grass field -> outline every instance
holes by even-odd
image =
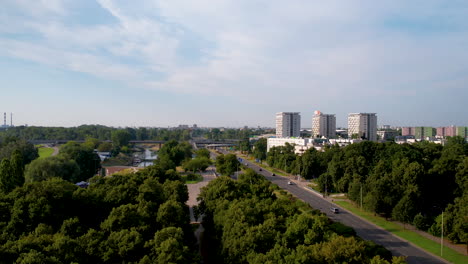
[[[388,221],[383,218],[378,216],[374,216],[372,213],[363,211],[357,207],[353,204],[347,201],[333,201],[337,204],[359,216],[390,232],[422,248],[434,254],[435,255],[440,256],[440,243],[438,243],[422,236],[417,233],[407,229],[395,223]],[[452,263],[458,263],[462,264],[468,263],[468,257],[461,254],[450,248],[443,246],[443,258]]]
[[[49,157],[53,154],[54,150],[53,148],[40,147],[39,149],[38,147],[38,151],[39,157],[40,159],[44,158]]]

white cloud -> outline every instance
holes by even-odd
[[[8,2],[10,8],[16,7],[31,16],[31,21],[21,28],[26,34],[39,34],[39,38],[33,41],[11,39],[0,35],[0,44],[4,49],[0,53],[70,70],[84,72],[104,78],[139,84],[144,87],[178,93],[229,96],[248,102],[263,97],[265,102],[282,103],[285,95],[271,91],[286,91],[291,101],[304,104],[316,99],[318,94],[323,98],[331,98],[350,93],[364,93],[377,96],[411,94],[433,87],[428,81],[452,83],[451,88],[462,82],[450,82],[450,72],[467,72],[467,60],[462,43],[467,44],[468,35],[457,32],[407,32],[386,28],[387,19],[401,18],[413,20],[419,23],[428,17],[437,16],[440,7],[437,1],[425,1],[423,7],[396,1],[344,1],[292,1],[288,2],[240,0],[236,1],[186,0],[128,2],[124,1],[99,0],[100,7],[117,19],[113,24],[73,25],[67,24],[67,1],[46,1],[38,2],[21,0]],[[183,45],[190,46],[188,34],[214,45],[190,51],[198,53],[198,61],[188,65],[181,50]],[[460,17],[467,14],[464,9],[445,8],[443,13],[453,15],[448,24],[460,23]],[[59,18],[49,19],[50,14]]]

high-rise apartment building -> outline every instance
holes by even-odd
[[[312,137],[318,137],[335,138],[336,136],[336,118],[334,114],[324,114],[319,111],[315,111],[314,114],[312,121]]]
[[[276,137],[278,138],[291,137],[300,137],[301,118],[299,112],[280,112],[276,114]]]
[[[350,113],[348,116],[348,134],[350,138],[357,135],[358,138],[366,139],[372,141],[377,141],[377,118],[376,113]]]
[[[415,132],[414,127],[402,127],[402,136],[414,136],[415,134]]]
[[[446,137],[450,136],[452,137],[456,135],[457,127],[453,126],[449,126],[447,127],[437,127],[436,130],[436,136],[441,137]]]
[[[415,127],[414,130],[414,135],[416,139],[421,139],[421,140],[429,137],[430,138],[434,137],[436,133],[436,129],[435,129],[432,127]]]
[[[466,138],[468,137],[468,127],[457,127],[456,130],[456,136],[460,136]]]

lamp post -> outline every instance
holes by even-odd
[[[440,241],[441,246],[440,251],[441,249],[441,256],[443,256],[443,244],[444,228],[444,211],[438,206],[432,206],[435,208],[439,208],[437,209],[441,210],[441,243]]]

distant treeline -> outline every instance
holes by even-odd
[[[124,130],[129,134],[130,140],[162,140],[166,141],[170,140],[185,141],[192,138],[201,137],[214,140],[229,139],[238,139],[249,138],[249,136],[263,133],[263,130],[241,129],[221,129],[217,128],[209,129],[187,129],[151,128],[140,127],[136,128],[131,127],[121,128],[116,128],[99,125],[80,125],[82,126],[68,128],[62,127],[51,127],[21,126],[0,130],[0,141],[10,137],[14,137],[26,140],[85,140],[88,138],[94,138],[103,141],[112,139],[112,132],[118,130]]]
[[[346,193],[348,197],[368,210],[402,222],[414,224],[417,228],[428,231],[435,235],[440,235],[441,229],[441,212],[444,211],[444,224],[445,234],[451,241],[468,243],[468,145],[463,137],[451,137],[445,146],[427,142],[420,142],[415,144],[377,143],[367,141],[342,148],[335,146],[326,148],[324,152],[319,152],[312,148],[308,150],[301,156],[294,154],[294,147],[290,145],[271,148],[266,159],[269,165],[309,179],[315,178],[321,191]]]

